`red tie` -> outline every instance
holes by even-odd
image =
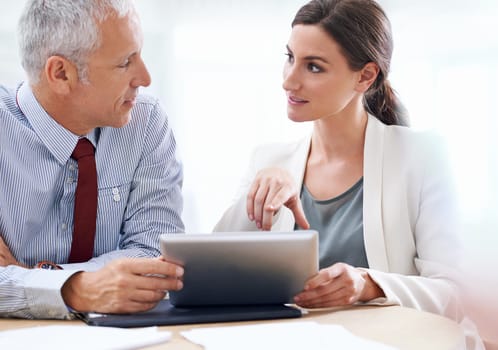
[[[72,244],[69,259],[69,263],[85,262],[91,259],[93,255],[96,225],[97,207],[97,178],[96,165],[94,155],[94,148],[90,141],[85,138],[80,138],[71,156],[74,159],[78,162],[78,173],[77,186],[75,195],[74,218],[74,226]]]

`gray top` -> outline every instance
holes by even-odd
[[[334,198],[326,200],[315,200],[303,184],[301,195],[301,199],[305,215],[311,227],[310,228],[319,232],[319,263],[320,269],[331,266],[333,263],[342,262],[357,267],[363,267],[368,268],[368,264],[363,237],[363,177],[356,184],[344,193]]]

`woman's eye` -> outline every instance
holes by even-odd
[[[318,65],[311,63],[309,63],[308,66],[308,70],[313,73],[318,73],[322,72],[321,66],[320,68]]]

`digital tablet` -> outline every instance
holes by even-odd
[[[282,232],[257,231],[253,232],[234,232],[203,234],[162,234],[160,240],[162,253],[166,260],[176,263],[184,267],[183,289],[179,291],[170,291],[169,296],[171,304],[177,306],[242,305],[260,305],[292,303],[293,297],[303,290],[305,282],[318,272],[318,232],[311,230]]]

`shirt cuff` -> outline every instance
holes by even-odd
[[[46,318],[57,319],[72,318],[72,315],[65,304],[61,294],[61,289],[65,282],[75,273],[79,272],[79,270],[52,270],[34,269],[26,279],[24,287],[28,304],[32,314],[37,318]]]

